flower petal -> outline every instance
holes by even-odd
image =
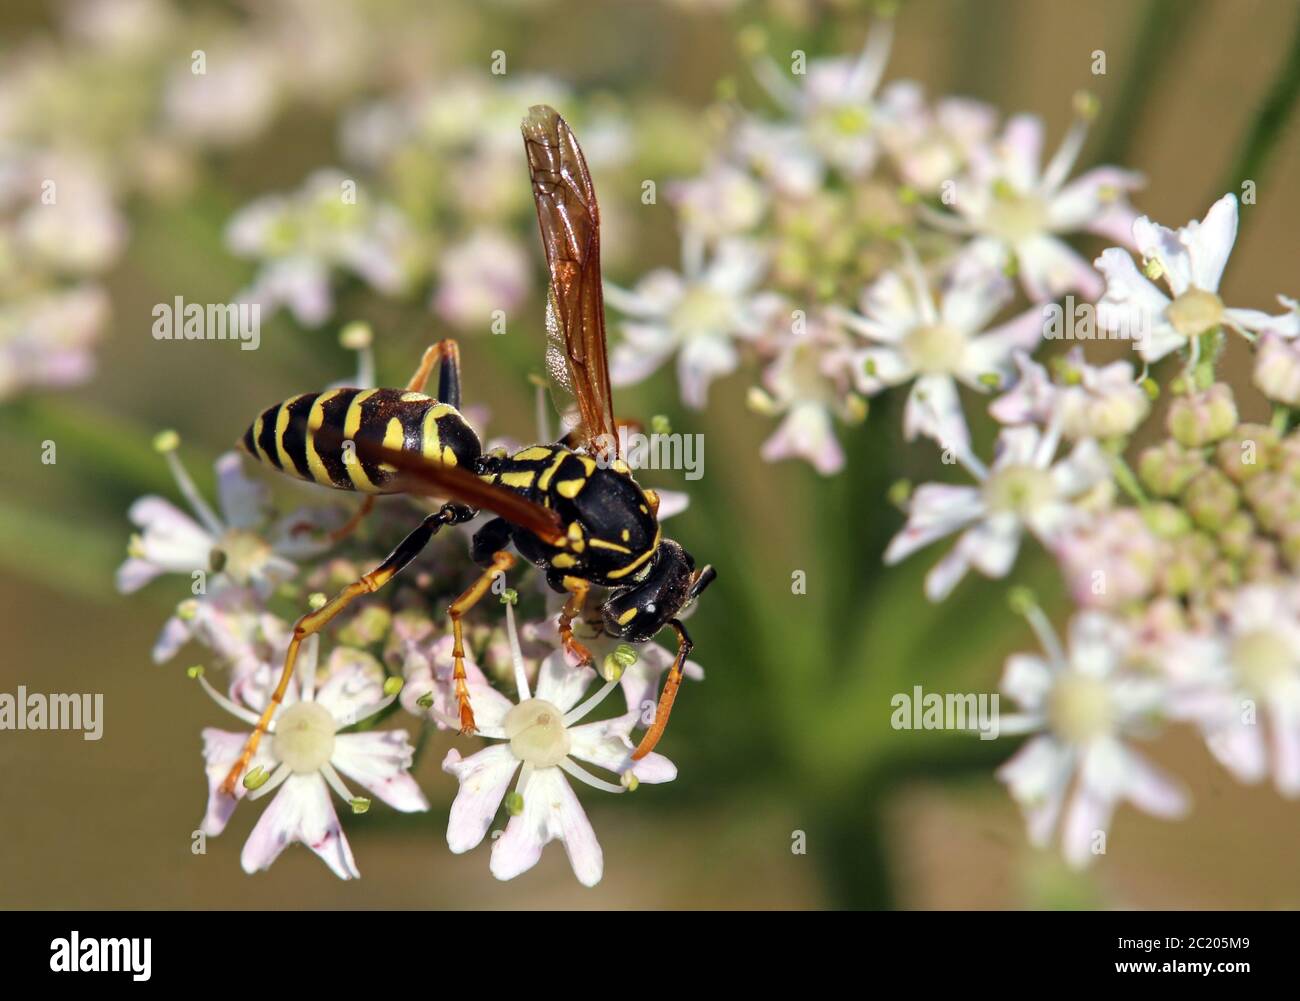
[[[558,768],[543,768],[534,772],[523,792],[524,804],[522,813],[510,820],[504,833],[493,845],[490,868],[496,879],[508,880],[533,867],[540,858],[543,846],[557,837],[562,841],[575,875],[582,884],[590,887],[598,884],[603,873],[603,855],[593,829],[574,792]]]
[[[511,752],[507,743],[487,747],[464,760],[455,748],[449,750],[442,764],[443,771],[456,777],[461,785],[450,810],[447,833],[448,846],[453,853],[463,853],[477,846],[483,840],[520,763]]]
[[[318,773],[292,775],[285,781],[259,819],[242,851],[241,863],[245,871],[250,874],[269,868],[287,845],[293,842],[304,843],[322,859],[339,878],[348,879],[360,877],[349,844],[341,829],[323,777]]]

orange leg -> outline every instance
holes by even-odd
[[[407,384],[407,392],[424,392],[435,363],[441,362],[441,372],[447,375],[439,381],[444,383],[453,377],[456,385],[456,395],[459,395],[459,376],[460,360],[458,344],[454,339],[444,339],[427,348],[418,367]],[[459,406],[459,399],[455,400],[441,400]]]
[[[376,499],[375,495],[368,495],[353,515],[339,528],[330,533],[330,542],[338,543],[350,535],[371,512],[375,505]]]
[[[236,784],[258,748],[262,737],[268,730],[273,716],[283,700],[294,671],[300,646],[307,637],[320,631],[356,598],[377,591],[422,551],[432,537],[446,524],[454,522],[456,515],[448,505],[427,518],[399,544],[397,548],[377,568],[346,587],[320,609],[303,615],[295,624],[280,678],[269,703],[263,712],[254,731],[246,741],[240,756],[222,783],[221,790],[228,795],[234,795]]]
[[[581,613],[591,586],[587,580],[567,575],[562,582],[569,594],[559,618],[559,630],[564,650],[582,666],[590,666],[593,660],[593,656],[588,648],[573,636],[572,621]]]
[[[657,707],[654,721],[631,756],[634,761],[640,760],[650,753],[658,743],[664,732],[679,688],[686,659],[693,647],[693,643],[681,622],[675,619],[670,623],[677,634],[678,640],[678,651],[666,679]]]
[[[508,572],[516,564],[516,556],[506,551],[498,551],[493,556],[492,564],[482,572],[473,584],[448,607],[448,614],[453,627],[454,690],[457,701],[462,734],[472,734],[477,729],[471,706],[464,665],[464,654],[461,618],[485,596],[496,576]]]

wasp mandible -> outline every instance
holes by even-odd
[[[549,106],[535,106],[521,124],[538,219],[550,275],[546,312],[546,368],[559,398],[572,398],[567,435],[556,443],[534,445],[512,454],[483,451],[479,437],[462,414],[459,351],[451,339],[431,346],[405,388],[343,389],[298,395],[263,411],[244,434],[240,446],[253,458],[299,479],[368,495],[358,511],[335,537],[349,532],[372,507],[376,495],[401,493],[436,497],[445,501],[404,539],[380,565],[295,622],[281,675],[270,701],[221,787],[231,796],[284,697],[304,638],[320,631],[356,598],[377,591],[413,560],[444,526],[467,522],[484,510],[495,515],[473,535],[470,554],[483,573],[447,608],[454,639],[454,687],[462,734],[476,730],[464,665],[462,618],[489,590],[495,577],[514,568],[517,553],[543,571],[550,587],[567,596],[558,620],[564,650],[582,664],[591,665],[592,654],[573,634],[573,624],[593,587],[607,590],[600,614],[607,635],[642,643],[669,626],[677,636],[677,653],[663,685],[654,720],[631,757],[639,761],[655,747],[664,730],[693,644],[679,616],[717,576],[710,565],[696,571],[693,557],[661,533],[656,492],[639,486],[621,453],[609,379],[599,256],[599,209],[585,158],[568,124]],[[436,398],[423,393],[435,365],[439,368]]]

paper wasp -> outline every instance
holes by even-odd
[[[478,435],[462,416],[459,353],[454,340],[430,346],[405,389],[344,389],[299,395],[265,410],[245,433],[240,445],[254,458],[300,479],[369,495],[340,535],[356,526],[380,494],[407,493],[445,499],[378,567],[296,622],[276,690],[222,788],[231,795],[285,694],[304,638],[318,632],[357,597],[376,591],[412,561],[444,526],[467,522],[483,510],[497,515],[475,533],[470,554],[484,572],[448,608],[454,639],[454,687],[462,734],[476,730],[464,665],[461,619],[517,561],[510,548],[545,572],[550,587],[568,595],[558,620],[565,652],[587,665],[593,658],[571,628],[594,586],[609,591],[600,609],[604,631],[613,637],[646,642],[667,625],[676,632],[678,648],[658,702],[655,719],[631,757],[641,759],[658,743],[668,720],[692,641],[678,616],[716,577],[710,565],[696,572],[694,559],[677,543],[661,536],[656,492],[638,486],[620,452],[608,368],[599,256],[599,209],[585,159],[570,128],[553,108],[532,107],[521,126],[550,279],[546,313],[548,374],[561,399],[573,398],[572,427],[561,442],[531,446],[513,454],[483,451]],[[435,362],[439,368],[437,398],[423,394]]]

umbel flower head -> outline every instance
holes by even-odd
[[[355,660],[345,661],[317,685],[318,636],[311,636],[301,647],[296,675],[270,725],[269,738],[262,741],[234,798],[224,794],[220,787],[249,735],[209,728],[202,731],[210,797],[201,829],[210,836],[221,834],[240,799],[255,800],[275,791],[275,798],[260,817],[244,847],[240,863],[249,874],[268,868],[290,842],[304,843],[343,880],[360,876],[329,796],[332,789],[359,814],[368,810],[370,800],[355,796],[342,781],[345,775],[400,812],[427,811],[428,803],[409,773],[414,751],[404,730],[343,733],[344,729],[378,714],[397,698],[398,678],[383,682]],[[269,685],[243,687],[244,706],[218,693],[197,670],[198,681],[214,701],[252,727],[271,697]]]
[[[642,782],[661,783],[676,778],[676,767],[658,752],[632,763],[630,733],[639,719],[636,711],[594,723],[580,723],[620,682],[610,679],[591,697],[579,703],[596,675],[590,668],[568,666],[563,651],[556,651],[541,664],[535,693],[531,690],[519,646],[512,605],[507,604],[507,625],[516,668],[517,704],[485,685],[470,685],[480,735],[499,742],[464,759],[454,748],[447,753],[442,769],[457,778],[461,788],[452,805],[447,832],[448,845],[455,854],[471,850],[482,842],[504,798],[510,819],[503,834],[493,842],[490,867],[497,879],[508,880],[535,866],[547,842],[561,840],[577,879],[586,886],[594,886],[603,875],[603,854],[592,827],[565,775],[605,792],[622,793]],[[620,785],[597,778],[577,763],[579,759],[623,776]],[[516,772],[520,773],[513,792],[507,792]]]

